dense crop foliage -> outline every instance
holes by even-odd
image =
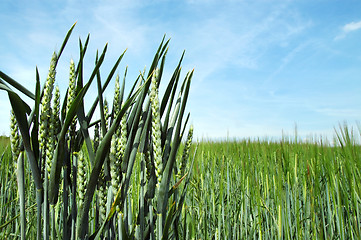
[[[180,80],[182,56],[166,86],[164,94],[160,96],[159,91],[169,42],[163,39],[155,55],[148,73],[144,70],[134,82],[128,94],[125,90],[126,70],[122,82],[116,72],[124,53],[118,59],[104,81],[100,72],[107,50],[107,44],[100,55],[96,54],[95,65],[88,80],[84,79],[84,59],[89,41],[89,34],[84,44],[79,40],[79,62],[70,61],[69,80],[67,91],[62,100],[56,81],[57,65],[74,27],[69,30],[59,51],[53,53],[47,78],[42,88],[37,68],[35,91],[30,91],[9,76],[0,71],[0,89],[7,93],[12,107],[10,130],[10,146],[2,150],[1,173],[1,239],[17,238],[28,239],[163,239],[183,236],[176,222],[182,222],[182,209],[192,166],[188,159],[193,129],[190,127],[186,146],[183,151],[183,158],[179,156],[178,150],[182,139],[186,140],[186,130],[189,117],[185,112],[193,71],[188,72],[183,81]],[[96,82],[98,93],[86,115],[84,102],[89,101],[87,93],[93,82]],[[103,93],[109,84],[115,78],[114,98],[111,104],[104,98]],[[32,106],[27,104],[14,89],[33,100]],[[99,110],[100,119],[94,119],[95,110]],[[94,128],[94,138],[90,138],[90,133]]]
[[[359,239],[361,235],[361,187],[360,183],[361,179],[361,148],[358,136],[353,135],[350,130],[345,127],[338,132],[338,146],[333,146],[320,142],[301,143],[284,139],[280,142],[252,141],[200,142],[194,165],[194,173],[187,201],[189,235],[197,239]]]

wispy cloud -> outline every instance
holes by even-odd
[[[361,29],[361,21],[357,22],[352,22],[347,24],[343,27],[343,31],[347,33],[353,31],[360,29]]]
[[[320,108],[314,110],[316,111],[327,116],[337,117],[342,116],[346,118],[359,118],[357,117],[361,116],[361,111],[358,109],[346,108],[348,109],[342,108]]]
[[[343,26],[342,29],[341,33],[335,37],[335,40],[339,40],[345,38],[348,33],[353,32],[361,29],[361,21],[355,22],[354,21],[349,23],[348,23]]]
[[[310,24],[309,20],[305,20],[295,11],[290,10],[286,4],[277,2],[269,5],[263,1],[251,4],[246,2],[238,3],[233,5],[228,2],[229,8],[227,12],[219,11],[222,7],[222,5],[213,4],[207,15],[202,20],[195,23],[189,22],[188,24],[189,28],[183,32],[182,44],[186,45],[186,49],[192,54],[191,58],[196,60],[197,64],[196,69],[201,72],[201,80],[205,79],[220,70],[231,67],[240,69],[255,70],[262,66],[264,56],[268,50],[275,46],[287,46],[297,36],[305,30]],[[252,9],[258,9],[257,13],[253,13]]]
[[[302,50],[312,44],[312,42],[311,41],[307,41],[301,43],[290,51],[290,52],[283,57],[279,66],[278,67],[269,77],[264,83],[264,85],[270,82],[271,81],[280,73],[287,67],[287,65],[295,59],[298,53],[302,52]]]

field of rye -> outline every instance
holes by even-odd
[[[188,72],[182,80],[181,73],[182,56],[170,79],[162,79],[169,42],[163,39],[148,70],[141,73],[133,82],[129,92],[125,92],[126,72],[121,78],[116,74],[123,52],[112,69],[104,78],[100,71],[108,46],[96,58],[92,73],[88,79],[84,79],[83,68],[89,37],[83,42],[79,39],[79,62],[70,61],[69,85],[66,93],[60,93],[56,83],[56,66],[73,30],[72,25],[59,51],[52,56],[47,80],[41,81],[37,69],[34,90],[27,89],[0,70],[0,94],[7,94],[13,110],[11,114],[11,137],[0,137],[0,239],[361,239],[361,233],[361,148],[360,143],[361,129],[349,129],[346,124],[335,131],[335,144],[331,145],[325,141],[301,142],[297,139],[284,138],[279,141],[256,140],[192,141],[193,128],[188,122],[190,115],[185,112],[193,71]],[[103,93],[110,84],[114,84],[114,97],[109,103]],[[98,95],[92,99],[87,93],[93,81],[98,90]],[[34,101],[30,106],[21,99],[25,95]],[[158,89],[162,83],[166,88],[161,96]],[[93,103],[89,109],[85,108],[84,101]],[[95,110],[99,112],[100,119],[95,119]]]

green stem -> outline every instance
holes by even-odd
[[[55,222],[56,222],[55,217],[55,205],[52,204],[50,207],[51,207],[50,209],[51,217],[50,222],[51,220],[51,239],[54,239],[52,240],[56,239],[56,235]]]
[[[45,170],[45,175],[44,192],[44,196],[43,207],[44,211],[43,212],[44,228],[43,235],[43,239],[49,240],[49,213],[48,196],[48,173],[46,169]]]
[[[24,152],[21,152],[18,159],[18,167],[17,172],[18,184],[18,188],[20,200],[20,217],[21,235],[21,240],[25,240],[26,221],[25,208],[25,189],[24,170]]]
[[[139,226],[139,238],[142,240],[144,239],[145,223],[145,210],[144,195],[145,189],[144,191],[145,185],[145,165],[144,154],[142,154],[141,161],[141,177],[140,182],[141,186],[140,191],[140,205],[139,209],[140,213],[139,220],[140,221]]]
[[[37,240],[41,240],[42,239],[41,234],[41,227],[42,229],[41,222],[42,204],[42,200],[43,194],[41,189],[36,189],[36,193],[37,209]]]
[[[149,201],[149,215],[150,221],[149,219],[150,235],[150,240],[155,240],[154,232],[154,228],[153,213],[153,208],[152,201]]]
[[[72,177],[73,175],[72,184],[72,189],[71,206],[72,210],[71,215],[72,220],[71,221],[71,239],[74,240],[76,239],[76,235],[77,219],[77,209],[76,202],[77,178],[77,155],[75,154],[71,154],[72,162]]]
[[[68,178],[67,180],[68,168],[66,164],[63,169],[63,239],[70,239],[70,238],[67,221],[68,213],[68,203],[69,199],[68,194]]]

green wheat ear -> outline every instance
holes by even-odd
[[[87,181],[86,177],[87,165],[84,155],[82,151],[78,152],[80,153],[75,153],[73,154],[78,154],[78,180],[77,178],[78,188],[79,206],[81,209],[83,204],[86,190],[86,185]]]
[[[39,137],[40,149],[42,162],[46,162],[46,154],[47,142],[49,131],[50,125],[50,118],[52,114],[51,109],[51,103],[54,85],[56,72],[56,68],[57,56],[55,52],[54,51],[51,61],[48,75],[44,88],[44,94],[41,100],[40,120]],[[41,168],[45,167],[43,163]]]
[[[121,120],[120,125],[112,137],[111,143],[110,156],[111,183],[112,187],[113,195],[116,196],[117,192],[120,187],[120,183],[122,178],[121,167],[122,160],[125,148],[124,144],[126,145],[127,137],[127,125],[126,121],[127,117],[127,114],[124,114]],[[118,117],[121,107],[121,97],[119,79],[118,73],[115,80],[115,87],[113,105],[113,110],[114,118]],[[124,139],[125,136],[125,141]]]
[[[96,153],[99,146],[100,139],[100,135],[99,124],[95,124],[94,131],[94,136],[93,145],[94,153]]]
[[[105,98],[104,100],[104,111],[105,125],[105,129],[108,130],[109,126],[109,121],[110,117],[109,110],[109,105],[107,100]],[[103,133],[102,135],[103,137],[105,133]]]
[[[163,170],[162,154],[161,139],[161,127],[159,105],[158,87],[157,78],[159,74],[159,69],[157,68],[154,72],[151,81],[151,88],[150,97],[152,113],[152,134],[153,152],[154,160],[155,172],[157,179],[157,185],[160,183]]]
[[[114,116],[117,116],[120,110],[120,87],[119,80],[119,76],[117,73],[115,81],[115,89],[114,93],[113,108]]]
[[[105,178],[104,169],[103,167],[102,170],[99,176],[98,183],[99,191],[98,189],[99,210],[99,214],[101,222],[105,221],[106,217],[106,212],[107,194],[107,183]]]
[[[111,147],[110,151],[111,175],[111,182],[114,196],[116,195],[120,187],[120,183],[122,178],[121,167],[121,165],[123,158],[127,142],[127,114],[124,114],[124,115],[121,120],[119,131],[112,136]]]
[[[73,59],[71,59],[70,64],[69,83],[67,97],[66,109],[66,113],[68,113],[71,105],[73,102],[76,96],[76,82],[75,69],[75,65]],[[70,146],[72,147],[75,140],[76,128],[76,117],[75,117],[72,122],[68,130],[68,132],[70,136]]]
[[[69,81],[69,85],[68,89],[67,98],[66,112],[68,112],[71,104],[74,100],[76,96],[76,86],[75,69],[75,65],[73,59],[71,59],[70,62],[70,68]]]
[[[117,164],[118,166],[117,151],[117,137],[115,133],[112,137],[110,151],[109,157],[110,161],[110,165],[111,181],[112,189],[114,196],[117,194],[117,190],[119,186],[118,176],[119,174],[118,169],[119,171]]]
[[[53,107],[49,120],[48,135],[46,143],[46,169],[48,172],[48,178],[50,178],[50,173],[53,156],[55,150],[55,146],[57,141],[57,134],[60,130],[60,121],[59,117],[60,113],[60,93],[59,88],[60,87],[56,86],[54,96]]]
[[[179,169],[178,176],[176,177],[180,178],[183,177],[185,172],[187,161],[189,157],[189,154],[192,143],[193,133],[193,125],[191,125],[188,133],[187,140],[185,144],[185,146],[183,152],[181,164]]]
[[[53,109],[52,113],[53,119],[52,124],[54,124],[54,128],[55,132],[54,133],[54,138],[56,138],[58,133],[59,133],[61,129],[60,114],[60,92],[58,84],[55,88],[54,98],[53,105]]]
[[[21,150],[20,147],[20,139],[19,128],[14,114],[13,110],[11,110],[10,115],[10,140],[12,153],[12,157],[14,165],[14,167],[16,167],[16,163]]]

